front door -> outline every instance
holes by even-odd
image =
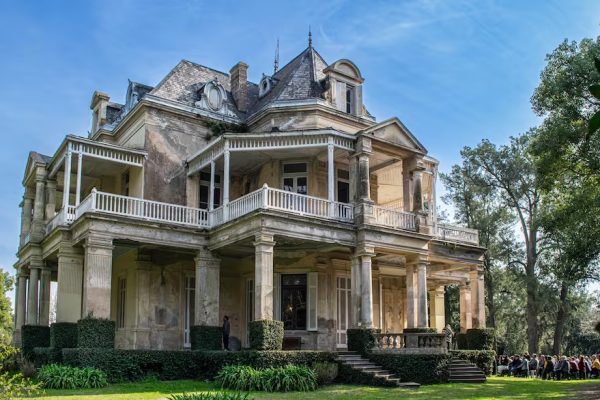
[[[351,280],[347,277],[336,277],[337,309],[336,343],[338,348],[347,348],[347,335],[346,331],[349,327],[349,311],[351,300]]]

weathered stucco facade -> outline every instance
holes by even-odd
[[[189,328],[194,325],[219,325],[226,314],[230,318],[233,347],[247,346],[247,323],[254,319],[283,319],[287,348],[333,349],[346,347],[346,329],[353,327],[376,327],[387,333],[401,333],[405,328],[432,327],[440,331],[444,325],[444,285],[461,284],[461,329],[485,326],[482,255],[476,230],[439,224],[435,212],[435,189],[438,163],[396,117],[377,123],[362,103],[363,77],[354,63],[343,59],[328,65],[311,45],[285,66],[256,84],[247,81],[247,64],[237,63],[228,74],[186,61],[180,62],[155,88],[130,81],[125,104],[112,103],[108,95],[97,91],[92,98],[92,134],[87,138],[68,135],[52,157],[30,152],[23,182],[22,225],[17,265],[16,342],[23,324],[49,324],[50,282],[57,282],[56,321],[74,322],[87,314],[116,320],[118,348],[181,349],[189,346]]]

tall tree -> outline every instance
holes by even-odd
[[[450,173],[440,175],[447,192],[443,199],[445,203],[453,205],[455,213],[454,218],[459,222],[479,231],[480,245],[488,249],[484,255],[484,266],[487,315],[487,326],[496,327],[495,287],[492,271],[494,261],[506,258],[510,250],[510,235],[512,216],[509,210],[501,204],[497,191],[480,179],[476,172],[477,168],[465,159],[461,165],[454,165]]]
[[[9,345],[12,339],[13,322],[12,313],[11,302],[6,293],[13,288],[14,281],[11,275],[7,272],[0,269],[0,344]]]
[[[532,130],[518,137],[512,137],[507,145],[497,146],[484,139],[476,148],[465,147],[461,153],[464,160],[473,166],[476,179],[491,190],[496,191],[501,205],[508,208],[515,216],[515,221],[522,234],[524,249],[524,257],[516,258],[510,261],[511,264],[517,264],[523,267],[527,298],[526,304],[528,351],[532,353],[537,352],[539,340],[538,325],[538,278],[536,274],[538,257],[544,248],[540,245],[542,240],[540,226],[541,199],[539,186],[534,169],[533,161],[528,151],[529,144],[536,131]]]

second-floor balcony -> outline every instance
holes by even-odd
[[[259,189],[212,210],[189,207],[103,192],[94,189],[77,207],[70,206],[60,211],[46,226],[46,235],[58,227],[69,225],[89,212],[99,215],[125,217],[143,221],[176,225],[200,229],[211,229],[238,219],[253,212],[270,210],[292,215],[303,216],[349,224],[355,223],[353,205],[300,194],[264,186]],[[374,206],[374,224],[394,229],[414,232],[418,230],[416,214],[396,209]],[[476,230],[444,224],[439,224],[434,236],[441,239],[478,245],[478,234]]]

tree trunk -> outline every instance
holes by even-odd
[[[566,321],[567,311],[567,305],[566,301],[568,294],[569,289],[564,280],[561,285],[559,310],[557,315],[555,327],[553,349],[553,354],[561,354],[561,348],[564,330],[564,326]]]
[[[488,310],[487,315],[487,326],[492,328],[496,328],[496,311],[494,297],[495,290],[494,285],[491,269],[491,262],[487,254],[484,259],[484,263],[485,285],[486,295],[485,299]]]

